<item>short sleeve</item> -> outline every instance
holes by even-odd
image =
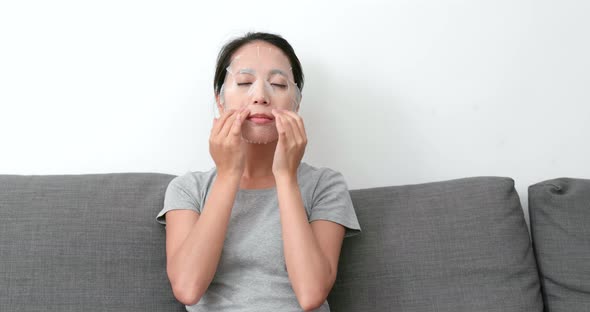
[[[313,195],[309,222],[316,220],[328,220],[345,226],[345,238],[359,234],[361,230],[345,180],[342,174],[334,170],[325,167],[319,179]]]
[[[191,186],[187,182],[188,175],[186,174],[183,176],[178,176],[171,180],[167,187],[165,194],[163,209],[157,214],[156,219],[157,222],[164,225],[166,224],[165,213],[171,210],[184,209],[192,210],[200,214],[201,213],[199,204],[194,195],[189,190]]]

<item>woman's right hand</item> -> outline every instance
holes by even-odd
[[[249,108],[243,107],[238,110],[232,109],[227,110],[222,113],[219,119],[214,119],[209,141],[209,147],[210,153],[216,165],[218,175],[236,175],[241,178],[245,165],[245,155],[244,144],[241,133],[241,127],[243,122],[249,114]]]

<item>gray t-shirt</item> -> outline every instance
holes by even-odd
[[[205,293],[197,304],[186,307],[187,311],[254,311],[258,312],[271,311],[302,311],[289,280],[284,257],[279,206],[275,187],[266,189],[241,189],[237,192],[229,223],[219,264],[213,280]],[[297,172],[300,190],[309,221],[320,220],[328,220],[343,225],[346,231],[345,238],[362,232],[343,175],[329,168],[316,168],[302,161]],[[165,225],[165,212],[176,209],[190,209],[200,214],[216,176],[216,167],[204,172],[188,172],[173,179],[169,184],[165,194],[164,206],[155,219]],[[327,299],[322,306],[314,311],[330,311]]]

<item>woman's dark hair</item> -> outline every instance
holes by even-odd
[[[235,39],[225,44],[220,51],[218,55],[214,79],[214,89],[215,95],[219,95],[226,76],[226,69],[230,63],[232,54],[241,47],[246,44],[256,40],[264,41],[275,46],[284,52],[288,58],[291,65],[295,83],[302,92],[304,81],[304,77],[301,65],[291,45],[283,38],[279,35],[261,32],[248,32],[243,36]]]

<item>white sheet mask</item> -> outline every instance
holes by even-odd
[[[272,115],[271,110],[275,108],[281,108],[293,111],[297,109],[301,99],[301,93],[298,87],[292,79],[293,75],[291,67],[285,62],[286,56],[277,48],[256,46],[252,46],[235,56],[228,67],[224,83],[221,88],[220,95],[221,102],[225,109],[232,108],[237,109],[248,104],[251,114],[262,113]],[[275,122],[264,124],[255,124],[249,121],[245,121],[242,126],[242,136],[247,142],[265,144],[278,140],[278,135]]]

